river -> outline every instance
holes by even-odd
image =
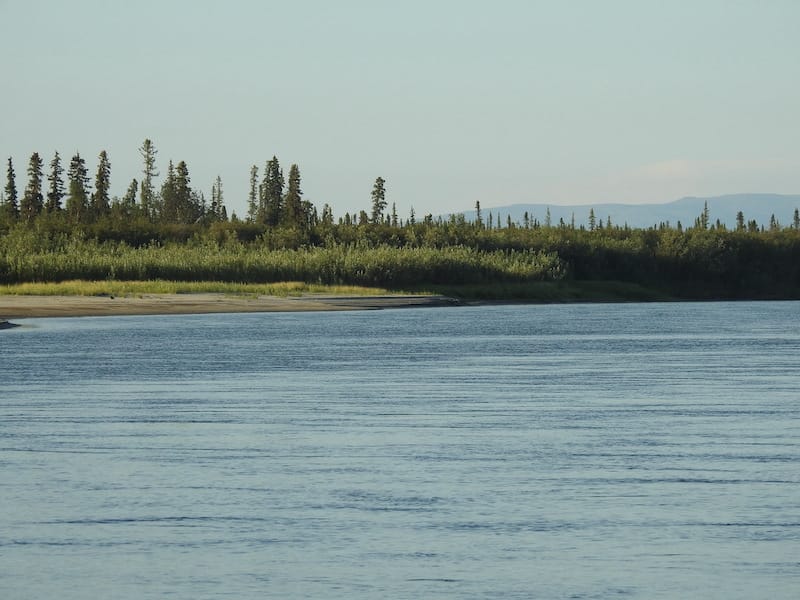
[[[744,302],[456,307],[354,312],[122,317],[22,320],[22,327],[0,332],[0,597],[7,599],[288,598],[798,598],[800,587],[800,302]]]

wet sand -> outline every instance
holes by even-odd
[[[449,306],[459,304],[456,300],[441,296],[410,296],[398,295],[376,296],[349,296],[307,295],[295,297],[283,297],[263,296],[254,297],[207,293],[203,294],[144,294],[134,297],[86,296],[0,296],[0,320],[20,318],[135,315],[158,315],[249,312],[293,312],[347,310],[367,310],[429,306]]]

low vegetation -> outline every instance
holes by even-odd
[[[509,251],[482,251],[462,246],[440,248],[355,245],[271,250],[263,244],[228,243],[221,246],[209,241],[183,244],[173,243],[164,246],[152,244],[136,248],[121,242],[102,242],[69,238],[50,239],[21,230],[19,236],[9,235],[0,241],[0,277],[3,283],[54,282],[78,279],[95,280],[164,280],[194,282],[269,283],[288,281],[334,285],[380,286],[394,288],[438,283],[453,284],[553,280],[564,277],[563,265],[553,254],[531,250]]]
[[[800,298],[800,234],[793,230],[757,232],[691,229],[589,231],[559,227],[484,229],[468,223],[423,223],[400,228],[336,225],[329,227],[323,244],[275,248],[263,233],[248,243],[238,239],[237,223],[227,223],[221,236],[221,224],[212,230],[199,228],[185,241],[165,238],[138,246],[108,238],[103,241],[77,233],[18,224],[0,237],[0,283],[3,291],[33,289],[8,285],[82,280],[97,282],[88,291],[84,282],[73,288],[79,294],[212,291],[279,295],[313,292],[316,286],[359,286],[357,294],[369,293],[366,288],[442,293],[468,298],[561,301],[629,299]]]
[[[99,281],[72,280],[58,282],[0,285],[0,295],[71,296],[102,296],[135,297],[145,294],[174,294],[217,293],[233,295],[286,297],[313,294],[364,296],[390,294],[388,290],[372,287],[319,285],[300,282],[283,282],[264,284],[253,284],[209,281],[197,282],[155,280],[149,281],[129,281],[111,280]]]

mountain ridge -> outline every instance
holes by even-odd
[[[594,211],[595,218],[605,224],[610,216],[612,225],[627,225],[631,227],[642,228],[657,226],[661,223],[668,223],[675,227],[679,221],[684,227],[693,225],[696,218],[700,216],[707,203],[711,223],[718,221],[730,228],[735,227],[737,212],[742,211],[746,223],[754,219],[761,226],[768,226],[772,216],[783,226],[792,225],[794,209],[800,209],[800,194],[750,193],[737,193],[710,197],[687,196],[666,203],[648,204],[605,203],[571,205],[548,203],[535,203],[513,204],[496,207],[481,207],[483,222],[487,221],[491,212],[494,219],[499,212],[503,226],[509,217],[516,223],[523,223],[526,211],[530,219],[544,224],[548,208],[550,212],[551,224],[556,225],[562,220],[569,225],[574,217],[576,227],[588,225],[590,210]],[[467,221],[476,220],[476,210],[461,212]]]

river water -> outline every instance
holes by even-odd
[[[0,593],[2,599],[291,598],[799,598],[800,582],[800,302],[454,307],[365,312],[38,319],[0,334]]]

